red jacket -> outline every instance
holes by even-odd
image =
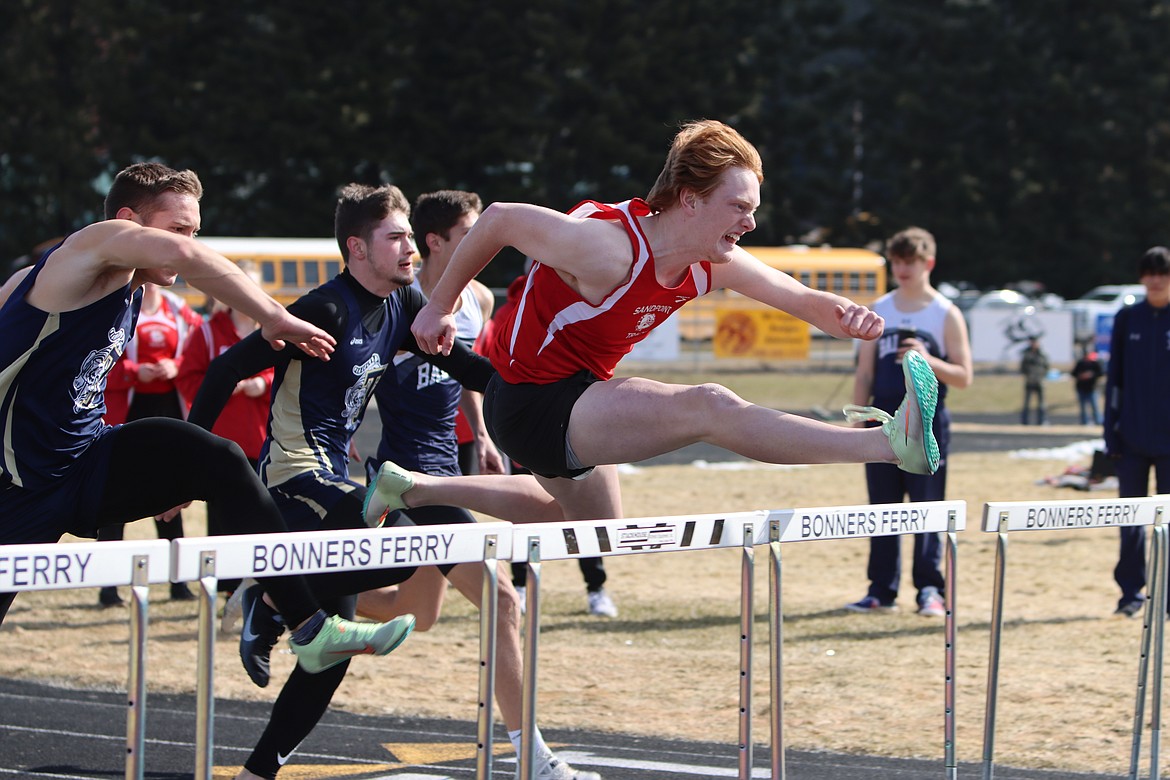
[[[192,331],[202,325],[203,319],[177,295],[167,290],[162,290],[162,301],[156,315],[139,314],[135,335],[127,344],[126,350],[108,376],[105,394],[106,411],[104,418],[108,424],[115,425],[125,423],[134,393],[166,393],[179,389],[173,380],[140,381],[138,374],[140,363],[153,362],[162,357],[171,358],[181,370],[182,352]],[[160,345],[148,346],[140,343],[144,331],[155,327],[156,323],[163,320],[169,321],[175,330],[169,334],[164,348]],[[148,352],[153,359],[140,359],[140,349],[144,358]],[[184,406],[189,407],[191,400],[189,396]]]
[[[192,331],[183,353],[183,360],[175,381],[188,410],[206,374],[210,361],[240,341],[228,310],[220,310],[199,328]],[[267,386],[266,392],[258,397],[250,397],[239,391],[232,395],[212,429],[212,433],[238,443],[249,459],[258,460],[266,435],[274,368],[268,368],[256,375],[265,379]]]

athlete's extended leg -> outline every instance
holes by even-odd
[[[103,494],[95,517],[98,526],[159,514],[193,499],[229,502],[236,514],[236,529],[241,533],[268,533],[288,530],[278,509],[237,445],[183,421],[161,418],[151,418],[127,424],[111,433],[110,468],[105,478]],[[371,646],[377,656],[391,652],[409,633],[414,621],[404,619],[392,625],[348,624],[321,611],[303,576],[265,578],[264,585],[289,626],[294,629],[291,644],[300,665],[310,672],[319,672],[335,664],[346,648]]]
[[[307,674],[299,665],[294,668],[273,705],[273,709],[265,729],[237,778],[243,780],[274,778],[297,746],[308,736],[327,710],[332,697],[346,675],[349,660],[317,674]],[[353,596],[326,604],[346,618],[353,618]]]
[[[615,464],[645,460],[702,440],[759,461],[780,464],[814,463],[895,462],[912,471],[931,474],[937,466],[938,450],[931,428],[937,403],[937,380],[923,357],[912,351],[902,362],[908,395],[894,417],[870,408],[853,410],[883,416],[881,429],[845,428],[751,404],[718,384],[672,385],[641,378],[616,379],[590,384],[573,406],[567,437],[579,461],[584,465]]]
[[[667,453],[698,442],[706,442],[762,462],[783,463],[893,462],[895,458],[881,429],[858,430],[839,426],[751,404],[719,384],[677,385],[632,376],[591,384],[574,406],[569,426],[569,438],[576,456],[585,464],[636,462]]]
[[[457,506],[514,523],[535,522],[551,522],[566,519],[560,507],[546,489],[531,474],[501,475],[475,475],[452,477],[439,477],[407,471],[387,462],[380,471],[367,497],[364,512],[367,522],[373,526],[386,509],[447,505]]]
[[[221,502],[233,509],[235,533],[283,532],[287,529],[279,512],[238,446],[186,422],[164,418],[150,418],[126,424],[108,435],[115,437],[110,454],[111,466],[96,516],[98,525],[103,526],[157,515],[190,500]],[[302,577],[280,577],[265,580],[265,585],[289,625],[298,626],[317,611],[316,601]]]

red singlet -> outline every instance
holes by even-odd
[[[503,321],[487,355],[503,379],[510,383],[548,384],[587,369],[602,380],[610,379],[618,362],[655,327],[686,302],[710,291],[710,262],[692,263],[683,281],[670,289],[658,284],[649,243],[636,218],[651,214],[649,206],[639,198],[612,205],[587,200],[569,212],[570,216],[620,221],[628,234],[635,255],[627,280],[608,294],[600,304],[593,305],[568,286],[553,269],[536,262],[529,275],[521,299],[509,318]]]

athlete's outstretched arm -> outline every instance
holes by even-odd
[[[150,281],[169,287],[180,274],[191,285],[260,322],[263,336],[279,348],[287,341],[316,357],[326,357],[332,351],[334,340],[319,329],[291,315],[231,261],[194,239],[169,231],[141,226],[129,220],[115,219],[90,225],[69,236],[50,257],[28,295],[29,302],[45,311],[57,312],[75,309],[101,298],[131,281]]]
[[[796,316],[838,338],[876,339],[883,332],[884,320],[869,309],[841,296],[807,287],[785,273],[766,265],[742,248],[737,247],[732,262],[712,268],[714,286],[733,290],[753,299]]]
[[[539,206],[517,203],[494,203],[488,207],[459,245],[448,267],[432,292],[427,305],[416,318],[412,328],[420,347],[427,353],[449,352],[455,336],[454,313],[461,292],[501,249],[509,245],[570,277],[586,298],[600,291],[603,295],[615,287],[625,278],[632,256],[632,251],[625,231],[602,220],[582,219]]]

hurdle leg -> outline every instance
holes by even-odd
[[[1129,780],[1137,780],[1140,766],[1141,739],[1144,728],[1144,718],[1151,648],[1153,595],[1156,590],[1156,580],[1151,578],[1150,582],[1155,583],[1155,587],[1151,588],[1143,614],[1143,625],[1140,646],[1135,706],[1131,745]],[[1159,568],[1158,560],[1161,553],[1156,527],[1148,554],[1147,571],[1155,579]]]
[[[145,672],[149,593],[148,578],[149,556],[139,555],[133,557],[131,588],[131,613],[127,727],[127,757],[125,767],[125,780],[144,780],[145,708],[146,693]]]
[[[518,780],[532,780],[535,763],[535,745],[532,738],[536,727],[537,654],[538,646],[541,562],[539,537],[530,537],[528,546],[524,655],[524,671],[522,691],[522,730]]]
[[[956,695],[956,619],[955,614],[957,579],[957,547],[956,512],[950,511],[948,521],[948,530],[945,536],[945,578],[946,582],[945,597],[945,671],[944,694],[944,743],[946,776],[951,780],[957,779],[957,765],[955,745],[956,737],[956,717],[955,713]]]
[[[494,692],[495,688],[498,602],[498,547],[496,535],[485,538],[483,570],[484,574],[480,611],[480,656],[478,734],[477,747],[477,780],[488,780],[492,773],[493,752],[492,741]]]
[[[739,697],[739,779],[750,780],[752,775],[753,749],[751,734],[751,670],[754,608],[754,526],[750,523],[743,525],[743,544],[741,558],[741,599]]]
[[[1150,742],[1151,757],[1150,764],[1150,780],[1158,780],[1160,776],[1159,754],[1160,750],[1160,726],[1162,702],[1162,687],[1164,652],[1164,635],[1167,601],[1166,569],[1167,565],[1167,530],[1161,522],[1161,507],[1158,511],[1158,521],[1153,530],[1153,545],[1158,551],[1155,564],[1152,570],[1154,586],[1154,661],[1154,677],[1151,710],[1152,716]]]
[[[769,618],[770,636],[771,755],[771,780],[785,780],[783,725],[783,710],[782,655],[783,651],[782,612],[780,523],[776,520],[769,520],[770,574],[770,602],[771,606]]]
[[[214,740],[213,726],[214,722],[214,660],[215,656],[217,595],[216,556],[214,551],[204,551],[200,557],[200,586],[198,630],[198,646],[196,708],[196,747],[194,780],[212,780]]]
[[[985,713],[983,755],[983,780],[992,780],[998,676],[1003,622],[1004,585],[1008,537],[1007,533],[1008,513],[1000,513],[997,537],[997,547],[994,578],[994,586]]]

